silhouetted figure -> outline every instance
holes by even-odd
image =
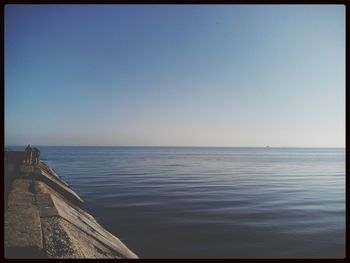
[[[39,164],[40,150],[36,147],[34,147],[33,152],[33,161],[34,165],[35,165]]]
[[[30,165],[32,161],[32,149],[30,144],[29,143],[25,150],[26,156],[26,163]]]

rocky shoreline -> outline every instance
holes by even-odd
[[[5,189],[4,203],[5,213],[5,258],[139,258],[133,252],[116,237],[101,226],[94,218],[80,207],[83,201],[56,172],[42,161],[36,166],[27,165],[23,163],[24,157],[24,152],[14,151],[5,151],[5,173],[4,177]]]

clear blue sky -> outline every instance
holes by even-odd
[[[282,5],[278,6],[204,5],[21,5],[5,5],[5,144],[72,145],[213,146],[258,146],[345,147],[345,7],[341,5]]]

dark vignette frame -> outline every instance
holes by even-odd
[[[0,93],[3,104],[1,118],[2,131],[1,141],[2,149],[1,153],[2,163],[2,171],[4,171],[4,160],[5,142],[4,138],[5,98],[4,94],[5,86],[5,67],[4,36],[5,21],[4,21],[6,5],[15,4],[97,4],[181,4],[257,4],[322,4],[329,5],[340,4],[345,6],[346,12],[345,20],[346,38],[346,50],[349,42],[349,28],[350,4],[345,0],[287,0],[203,0],[116,0],[105,0],[101,1],[95,0],[43,0],[5,0],[2,5],[1,19],[2,23],[1,29],[2,45],[2,68],[1,72],[2,88]],[[346,255],[344,259],[307,259],[303,258],[297,259],[285,259],[281,258],[267,259],[204,259],[165,259],[138,259],[135,261],[146,262],[195,262],[199,263],[206,262],[350,262],[349,224],[349,213],[350,209],[349,204],[350,199],[349,188],[349,178],[346,177],[345,187],[346,193],[346,239],[345,243],[346,251]],[[43,262],[45,261],[52,262],[58,259],[6,259],[4,255],[4,217],[2,217],[1,232],[2,239],[1,260],[12,262]],[[347,78],[350,74],[349,69],[349,65],[348,52],[345,51],[346,57],[345,69],[346,75],[345,84],[347,88]],[[348,144],[346,140],[346,175],[348,171],[349,157],[347,148]],[[1,195],[1,206],[4,213],[4,195]],[[95,259],[75,259],[79,261],[98,261]],[[346,131],[348,126],[348,115],[346,114]],[[4,178],[1,179],[2,189],[4,189]],[[121,259],[117,261],[128,262],[130,259]],[[347,105],[345,104],[346,113],[347,112]],[[107,259],[102,261],[112,261]]]

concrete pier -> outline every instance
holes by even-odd
[[[95,218],[79,207],[84,201],[71,189],[67,183],[58,176],[54,170],[41,161],[35,166],[24,164],[24,152],[5,151],[5,174],[4,178],[5,186],[5,205],[5,258],[138,258],[132,251],[116,237],[101,226]]]

